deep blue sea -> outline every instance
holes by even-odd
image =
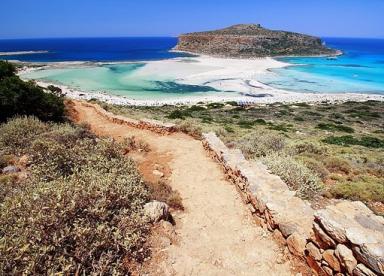
[[[327,45],[333,48],[342,50],[344,54],[336,58],[319,57],[281,58],[281,60],[290,64],[290,66],[272,70],[267,74],[260,76],[258,80],[273,87],[291,91],[302,92],[334,93],[347,92],[372,93],[384,94],[384,39],[323,38]],[[46,51],[48,53],[0,56],[0,59],[19,60],[23,61],[36,62],[83,61],[117,62],[122,61],[145,61],[165,59],[189,55],[168,51],[176,45],[177,38],[65,38],[61,39],[36,39],[0,40],[0,52],[27,51]]]
[[[139,61],[156,60],[172,58],[180,56],[186,56],[185,54],[169,52],[177,43],[177,38],[171,37],[159,37],[153,38],[149,37],[139,38],[129,37],[131,38],[71,38],[49,39],[28,39],[6,40],[0,40],[0,52],[29,51],[48,51],[48,53],[7,56],[0,56],[0,59],[18,60],[32,62],[50,62],[73,61],[98,61],[102,62],[133,61]]]

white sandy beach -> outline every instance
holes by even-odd
[[[81,91],[62,85],[40,81],[36,82],[41,86],[45,87],[51,84],[60,87],[69,98],[82,99],[98,99],[110,103],[122,105],[153,105],[176,104],[194,104],[198,102],[213,102],[236,101],[243,104],[260,103],[264,104],[278,102],[286,103],[301,102],[313,103],[326,101],[330,102],[357,101],[375,100],[384,101],[384,96],[373,94],[341,93],[339,94],[301,93],[287,91],[276,89],[261,83],[256,80],[262,74],[271,74],[268,69],[283,67],[289,65],[271,58],[249,59],[234,59],[216,58],[204,56],[189,58],[179,58],[157,61],[153,61],[145,62],[145,65],[133,73],[133,77],[140,78],[154,76],[160,79],[169,78],[175,79],[176,82],[182,84],[210,86],[221,91],[233,91],[233,93],[211,93],[207,95],[174,97],[159,100],[147,99],[133,99],[121,96],[116,96],[103,92],[93,92]],[[86,66],[90,63],[57,63],[55,64],[48,64],[45,68],[65,68],[69,66]],[[18,73],[22,76],[26,72],[32,70],[37,70],[32,68],[26,68]]]

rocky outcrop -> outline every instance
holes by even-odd
[[[340,201],[323,209],[315,210],[305,201],[297,197],[280,178],[269,173],[263,165],[251,161],[247,161],[239,150],[230,149],[213,133],[204,134],[203,144],[206,149],[217,162],[221,164],[228,179],[236,186],[245,203],[249,205],[251,211],[254,215],[257,222],[272,232],[281,244],[286,245],[292,254],[306,260],[315,273],[321,275],[384,275],[384,218],[377,216],[361,202]]]
[[[178,44],[174,50],[185,51],[198,54],[203,54],[220,57],[245,58],[272,56],[301,56],[324,55],[333,55],[338,53],[337,51],[327,48],[319,38],[307,35],[291,32],[269,30],[264,28],[259,25],[249,24],[231,26],[222,30],[192,33],[180,35]]]

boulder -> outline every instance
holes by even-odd
[[[359,246],[355,246],[353,247],[353,251],[355,254],[359,262],[361,262],[377,273],[383,275],[384,273],[384,245],[383,243],[379,244],[375,243],[376,244],[364,244]]]
[[[334,253],[334,250],[328,249],[323,254],[323,258],[327,263],[334,271],[339,272],[341,271],[341,269],[339,261],[336,257]]]
[[[311,256],[317,261],[321,261],[322,259],[322,254],[320,252],[319,248],[318,248],[311,242],[306,245],[306,250],[310,256]]]
[[[290,252],[296,256],[300,257],[304,257],[304,253],[306,245],[306,238],[302,237],[304,236],[298,233],[293,233],[295,234],[290,235],[287,240],[287,245]]]
[[[2,171],[3,174],[8,174],[17,173],[21,171],[20,168],[19,168],[15,166],[8,166],[2,169]]]
[[[336,249],[335,252],[336,257],[338,258],[341,264],[349,274],[352,274],[353,271],[357,265],[357,261],[354,257],[352,251],[344,245],[343,244],[339,244]]]
[[[362,264],[358,264],[354,270],[353,271],[353,275],[356,276],[375,276],[377,275],[365,266]]]
[[[324,249],[333,248],[337,245],[336,244],[334,240],[327,234],[325,232],[318,224],[314,222],[313,225],[314,232],[315,236],[313,237],[313,241],[318,244],[318,246]]]
[[[155,223],[160,221],[163,220],[167,220],[170,218],[169,207],[166,203],[161,202],[157,201],[152,201],[150,202],[145,204],[144,207],[144,211],[145,215],[149,218],[150,221]]]

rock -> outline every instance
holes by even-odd
[[[162,171],[157,170],[153,170],[153,174],[156,176],[160,177],[160,178],[164,177],[164,173],[160,172]]]
[[[282,234],[278,229],[275,229],[273,232],[273,236],[276,241],[277,241],[279,245],[284,246],[287,244],[286,240]]]
[[[295,255],[299,257],[304,257],[304,252],[306,245],[306,240],[303,236],[298,233],[295,233],[288,237],[287,241],[287,245],[290,252]]]
[[[311,242],[306,245],[306,250],[310,256],[311,256],[317,261],[321,261],[322,259],[322,254],[320,252],[319,248],[318,248]]]
[[[313,224],[313,228],[315,236],[311,239],[321,248],[327,249],[333,247],[334,248],[336,245],[335,241],[327,234],[325,232],[318,224],[314,222]]]
[[[162,220],[167,220],[170,218],[169,207],[168,205],[162,202],[156,201],[151,201],[153,202],[146,203],[144,206],[144,212],[151,222],[158,222]]]
[[[281,232],[285,238],[289,237],[290,235],[297,231],[297,225],[293,223],[289,222],[287,223],[283,222],[279,224],[279,228]]]
[[[336,249],[335,252],[336,257],[338,258],[341,264],[349,274],[353,274],[352,273],[357,264],[357,260],[354,257],[352,251],[344,245],[342,244],[338,244]]]
[[[377,273],[380,274],[384,274],[384,244],[382,243],[380,244],[365,244],[358,246],[354,246],[352,249],[356,256],[357,260],[361,262]]]
[[[2,171],[3,174],[8,174],[17,173],[21,171],[20,168],[19,168],[15,166],[8,166],[2,169]]]
[[[333,270],[329,267],[325,265],[323,265],[322,268],[324,272],[328,275],[332,276],[333,274]]]
[[[353,275],[356,276],[375,276],[377,275],[365,266],[362,264],[358,264],[354,270],[353,271]]]
[[[346,243],[347,241],[345,230],[345,229],[338,219],[339,219],[337,215],[330,211],[326,210],[320,210],[315,213],[315,217],[319,222],[322,227],[329,236],[339,243]]]
[[[323,253],[323,257],[324,259],[327,263],[334,271],[338,272],[342,271],[341,270],[340,264],[337,258],[334,253],[334,250],[328,249]]]

